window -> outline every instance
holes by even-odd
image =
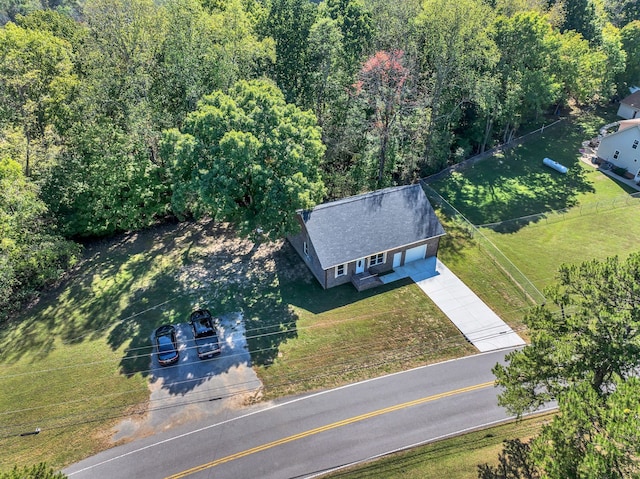
[[[347,269],[346,264],[342,264],[335,267],[335,275],[336,279],[337,277],[346,275],[347,271]]]
[[[614,153],[613,158],[614,159],[618,159],[620,153],[617,149]]]
[[[383,253],[378,253],[380,254],[373,255],[369,257],[369,267],[384,263],[385,261],[385,254]]]
[[[309,256],[309,252],[308,245],[307,241],[304,241],[303,244],[303,251],[305,255],[306,256],[308,257]]]
[[[637,149],[639,142],[639,140],[634,140],[632,147],[633,149]]]

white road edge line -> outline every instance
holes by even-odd
[[[357,382],[331,389],[307,395],[281,403],[272,405],[252,412],[210,425],[160,441],[148,445],[122,454],[72,472],[64,473],[69,477],[120,459],[152,448],[167,443],[195,434],[261,413],[305,400],[363,384],[380,380],[386,378],[436,366],[447,363],[469,359],[484,355],[493,354],[499,351],[506,351],[512,349],[517,349],[520,347],[512,347],[504,349],[484,352],[473,355],[448,360],[415,368]]]
[[[344,469],[371,461],[393,454],[408,450],[425,445],[467,433],[484,429],[493,426],[509,422],[517,418],[517,416],[511,416],[507,418],[493,421],[484,424],[463,429],[423,441],[378,454],[364,459],[330,469],[304,477],[303,479],[313,479]],[[552,407],[540,410],[522,416],[525,417],[550,412],[558,409],[556,407]]]

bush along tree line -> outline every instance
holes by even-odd
[[[407,0],[399,3],[379,0],[136,0],[16,0],[0,7],[0,150],[2,190],[0,194],[0,311],[4,312],[52,280],[77,259],[78,249],[70,241],[143,228],[170,218],[186,219],[206,214],[235,223],[241,233],[280,237],[296,228],[293,211],[323,201],[381,187],[407,183],[512,138],[526,125],[568,104],[582,106],[626,95],[628,87],[640,81],[640,13],[636,2],[620,0],[459,0]]]
[[[640,364],[640,253],[634,253],[624,261],[615,257],[600,261],[591,261],[578,265],[563,265],[559,270],[557,283],[545,292],[551,304],[535,307],[525,320],[531,335],[531,345],[507,355],[507,366],[496,365],[494,369],[498,385],[504,387],[498,401],[511,412],[519,416],[554,401],[558,406],[558,413],[549,424],[545,425],[538,436],[526,443],[516,440],[506,442],[497,466],[479,465],[479,479],[551,479],[584,478],[630,479],[640,477],[640,379],[638,375]]]

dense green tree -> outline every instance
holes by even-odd
[[[199,99],[221,83],[219,79],[220,74],[216,63],[214,29],[211,17],[203,8],[199,0],[174,0],[166,4],[167,32],[159,52],[159,62],[158,71],[154,78],[151,93],[159,124],[165,128],[180,126],[187,113],[194,110]]]
[[[203,95],[217,89],[226,89],[241,78],[250,78],[258,74],[256,65],[275,61],[275,50],[272,38],[258,40],[254,31],[255,21],[240,2],[235,0],[228,2],[225,9],[210,13],[204,10],[199,0],[173,0],[166,4],[167,32],[159,54],[160,58],[152,89],[152,103],[157,112],[157,123],[163,128],[180,127],[187,113],[195,109],[198,101]]]
[[[36,12],[51,9],[72,17],[78,17],[82,8],[83,0],[3,0],[0,4],[0,26],[10,21],[16,21],[22,15],[28,15]]]
[[[604,0],[604,9],[611,23],[620,28],[621,28],[634,21],[640,21],[640,0]]]
[[[509,17],[500,15],[496,20],[495,33],[495,40],[501,54],[496,70],[499,83],[498,104],[489,110],[489,121],[496,121],[501,127],[501,142],[509,142],[524,120],[539,116],[547,107],[558,99],[561,86],[552,63],[555,46],[553,31],[545,15],[535,11],[517,13]]]
[[[372,19],[370,11],[362,0],[325,0],[326,11],[331,18],[335,20],[342,34],[342,50],[344,57],[344,65],[348,74],[352,75],[356,73],[362,60],[370,50],[370,45],[372,37]]]
[[[20,27],[33,30],[46,31],[59,38],[66,40],[73,46],[78,44],[84,34],[84,29],[78,22],[68,15],[55,10],[37,10],[25,16],[19,14],[14,22]]]
[[[311,107],[313,94],[311,90],[311,71],[308,55],[308,45],[311,28],[316,21],[317,13],[317,5],[307,0],[270,0],[268,15],[263,16],[258,27],[258,32],[264,37],[270,37],[275,41],[276,55],[276,62],[268,67],[269,74],[284,94],[287,102],[298,104],[306,108]]]
[[[629,93],[628,87],[640,85],[640,20],[629,23],[621,29],[620,33],[622,44],[622,48],[626,56],[626,61],[625,70],[618,75],[618,87],[623,98]]]
[[[156,7],[152,0],[89,0],[85,6],[85,16],[89,31],[83,58],[83,69],[86,73],[83,84],[84,102],[79,106],[84,115],[105,115],[121,127],[129,129],[140,123],[140,131],[147,128],[150,114],[149,95],[154,74],[157,70],[158,56],[165,36],[167,24],[164,12]]]
[[[556,479],[587,477],[600,478],[636,478],[640,472],[640,381],[637,377],[640,355],[640,253],[635,253],[623,261],[615,257],[601,261],[593,260],[577,265],[561,265],[558,276],[558,283],[548,288],[545,293],[558,311],[552,312],[547,305],[537,306],[525,319],[531,335],[531,345],[507,355],[507,366],[497,365],[493,368],[499,385],[505,389],[499,396],[499,403],[517,415],[534,410],[548,401],[558,401],[559,413],[531,443],[528,457],[541,477]],[[503,477],[499,475],[480,475],[483,479]],[[489,474],[491,467],[479,471]]]
[[[506,442],[497,467],[485,464],[479,466],[478,479],[538,479],[543,477],[550,479],[583,478],[632,479],[640,475],[640,381],[635,376],[623,381],[614,376],[612,393],[603,397],[587,383],[576,384],[560,394],[558,399],[559,411],[549,424],[544,425],[540,434],[527,443],[523,443],[518,440]]]
[[[69,96],[76,86],[77,81],[73,71],[72,55],[70,44],[46,31],[27,29],[11,23],[0,29],[0,125],[21,128],[24,140],[25,150],[21,156],[27,177],[31,174],[32,160],[32,143],[40,141],[47,137],[47,129],[67,114]]]
[[[401,117],[409,113],[410,101],[410,71],[404,64],[404,52],[396,50],[391,52],[381,51],[372,56],[363,66],[360,72],[356,93],[364,100],[369,114],[370,126],[369,130],[374,136],[377,144],[374,163],[377,171],[376,178],[376,187],[382,187],[388,174],[390,152],[394,144],[395,137]]]
[[[153,81],[158,71],[158,60],[166,29],[166,19],[162,11],[149,0],[90,0],[85,9],[88,33],[79,50],[82,61],[78,64],[81,82],[72,107],[73,114],[65,131],[64,145],[55,163],[42,178],[42,194],[54,213],[61,219],[64,233],[73,236],[108,235],[118,231],[140,228],[154,223],[167,212],[169,196],[163,166],[157,152],[161,130],[154,116],[154,106],[151,102]]]
[[[285,102],[284,96],[273,83],[265,80],[240,81],[230,89],[228,94],[218,91],[203,98],[196,111],[188,115],[182,131],[172,130],[165,132],[162,152],[170,164],[173,188],[172,206],[179,216],[208,213],[218,219],[233,222],[242,234],[254,236],[263,234],[275,239],[297,230],[296,210],[310,208],[323,199],[325,190],[318,171],[324,150],[314,115]]]
[[[11,159],[0,159],[0,319],[43,286],[57,278],[67,265],[75,261],[78,251],[77,246],[64,240],[55,230],[55,226],[44,203],[39,199],[37,188],[29,179],[25,177],[19,164]]]
[[[627,54],[623,47],[621,30],[609,23],[602,29],[602,40],[600,50],[606,58],[605,62],[606,66],[602,79],[602,90],[601,95],[604,100],[610,99],[620,92],[619,78],[626,71],[627,65]]]
[[[70,138],[56,165],[52,167],[43,183],[43,196],[61,222],[61,229],[68,236],[105,236],[121,231],[134,230],[149,226],[164,218],[169,211],[169,186],[165,169],[160,159],[151,149],[144,137],[127,133],[108,119],[103,119],[82,124],[78,123],[69,132]]]
[[[598,43],[600,39],[599,37],[600,33],[598,26],[596,12],[596,3],[592,0],[563,0],[560,2],[553,1],[552,3],[561,3],[564,11],[564,20],[561,28],[561,32],[574,31],[582,35],[582,37],[590,42]]]
[[[558,274],[558,283],[546,291],[546,296],[558,311],[552,311],[549,305],[536,306],[525,318],[531,336],[531,345],[507,355],[508,366],[497,365],[494,369],[498,384],[506,389],[500,396],[500,403],[517,415],[534,410],[548,401],[557,399],[560,393],[576,384],[586,382],[601,396],[612,390],[614,376],[626,380],[635,374],[640,363],[640,253],[635,253],[623,261],[615,257],[601,261],[593,260],[577,265],[562,265]]]
[[[565,97],[581,104],[588,104],[602,96],[608,97],[607,91],[611,89],[608,80],[612,78],[609,72],[618,70],[625,65],[608,65],[609,59],[602,50],[591,47],[588,41],[575,31],[568,31],[558,36],[557,55],[558,60],[556,65],[558,76],[562,83]]]
[[[414,42],[415,38],[413,21],[418,15],[421,9],[421,2],[418,0],[407,0],[400,2],[391,2],[384,0],[366,0],[366,6],[371,13],[372,35],[372,51],[378,51],[382,50],[387,51],[398,49],[405,51],[408,55],[412,55],[415,50]]]
[[[443,0],[425,0],[420,14],[416,20],[419,54],[421,60],[419,89],[425,94],[425,126],[426,136],[423,169],[438,169],[445,164],[448,159],[450,146],[452,141],[451,130],[463,104],[474,101],[474,97],[479,90],[477,86],[494,66],[498,59],[498,52],[491,36],[492,17],[493,12],[484,2],[476,0],[466,0],[458,2],[451,2]]]
[[[604,396],[586,383],[580,383],[570,386],[558,396],[559,411],[550,424],[544,426],[539,436],[534,439],[531,448],[531,457],[539,470],[543,471],[543,477],[551,479],[584,478],[630,479],[637,478],[640,472],[640,381],[635,376],[623,381],[615,375],[611,379],[612,390]]]
[[[223,11],[214,13],[212,19],[215,29],[215,37],[217,45],[217,61],[223,74],[223,81],[219,87],[227,89],[238,80],[254,78],[263,73],[262,69],[272,65],[276,59],[275,40],[269,37],[259,40],[256,31],[258,19],[264,17],[266,13],[263,8],[258,8],[259,3],[255,2],[251,10],[247,9],[243,0],[228,0]]]
[[[313,102],[313,108],[320,126],[325,125],[325,119],[333,112],[330,111],[331,106],[339,107],[340,97],[345,94],[344,75],[341,61],[342,55],[342,35],[335,20],[321,16],[310,29],[308,53],[311,70],[311,76],[310,80],[314,97]]]

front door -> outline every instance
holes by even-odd
[[[356,266],[355,271],[356,274],[363,273],[365,268],[365,260],[363,257],[362,259],[358,259],[356,262]]]
[[[393,259],[393,268],[396,268],[400,266],[401,264],[402,252],[397,252],[399,253],[395,253]]]

